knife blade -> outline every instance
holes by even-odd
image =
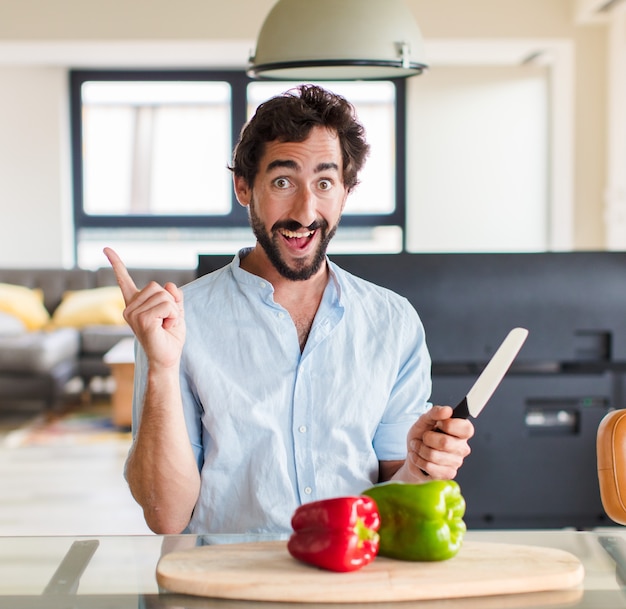
[[[477,417],[489,400],[504,377],[525,341],[528,335],[528,329],[518,327],[512,329],[498,348],[473,385],[466,395],[453,410],[452,418],[460,418]]]

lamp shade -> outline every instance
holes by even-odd
[[[250,76],[263,79],[309,81],[322,80],[371,80],[409,77],[421,73],[426,67],[421,33],[411,12],[403,0],[279,0],[267,16],[260,30],[254,55],[250,59],[248,70]]]

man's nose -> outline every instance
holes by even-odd
[[[306,227],[312,224],[316,219],[316,198],[313,192],[308,188],[304,188],[298,195],[294,203],[292,211],[292,217],[303,226]]]

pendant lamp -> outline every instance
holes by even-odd
[[[367,80],[404,78],[422,73],[426,68],[421,32],[411,12],[403,0],[279,0],[267,16],[260,30],[254,54],[250,59],[247,75],[260,79],[307,81],[330,80]]]

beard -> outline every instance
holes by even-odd
[[[280,275],[287,279],[294,281],[303,281],[309,279],[318,272],[325,260],[328,244],[334,236],[338,227],[338,223],[331,228],[326,220],[316,221],[307,227],[302,227],[302,225],[294,221],[276,222],[269,233],[266,229],[262,221],[256,212],[254,199],[250,199],[249,208],[249,222],[255,236],[271,263]],[[280,233],[278,232],[280,228],[295,231],[304,228],[321,233],[321,238],[318,246],[312,257],[298,259],[292,267],[282,257],[279,245]]]

